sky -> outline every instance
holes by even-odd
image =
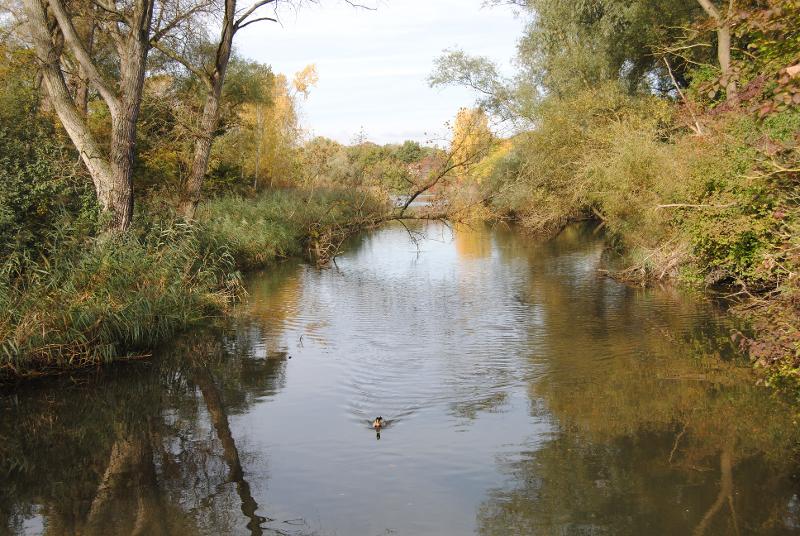
[[[310,136],[324,136],[349,144],[363,131],[368,140],[378,143],[398,143],[408,139],[423,143],[440,138],[446,131],[445,123],[452,120],[460,107],[469,107],[475,102],[475,94],[463,88],[430,88],[426,80],[443,49],[459,47],[471,54],[489,57],[496,61],[502,70],[509,71],[524,24],[508,7],[482,7],[482,0],[359,0],[364,4],[377,7],[374,11],[354,8],[342,0],[320,0],[318,5],[305,5],[297,10],[283,9],[279,11],[280,24],[262,22],[248,26],[237,35],[236,48],[243,56],[272,66],[273,71],[291,76],[310,63],[316,64],[320,80],[301,107],[302,124]]]

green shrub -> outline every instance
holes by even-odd
[[[720,131],[714,135],[715,148],[707,150],[704,155],[693,163],[691,180],[694,184],[695,202],[713,207],[705,210],[697,210],[683,216],[682,225],[688,230],[696,262],[701,270],[709,275],[709,282],[736,282],[758,290],[774,288],[778,280],[792,271],[788,268],[793,230],[799,220],[796,193],[796,173],[782,172],[778,166],[795,167],[800,160],[800,153],[790,142],[794,132],[800,131],[800,113],[795,111],[777,114],[762,122],[748,116],[732,118],[722,123]]]
[[[29,51],[8,49],[0,45],[0,258],[23,252],[34,252],[52,231],[65,225],[84,226],[88,232],[96,226],[97,212],[91,180],[81,172],[76,152],[64,148],[51,121],[37,111],[41,98],[37,90],[35,77],[37,72],[35,60]]]
[[[198,220],[208,234],[227,246],[241,269],[256,268],[277,257],[300,256],[305,254],[308,240],[315,238],[312,234],[341,225],[358,225],[371,215],[385,209],[380,202],[366,194],[355,191],[335,190],[310,191],[302,193],[296,190],[275,190],[253,199],[229,196],[211,200],[201,205],[198,211]]]

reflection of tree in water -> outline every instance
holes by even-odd
[[[476,224],[456,223],[454,227],[453,237],[456,251],[459,257],[464,260],[481,259],[489,257],[492,253],[492,232],[481,223]]]
[[[513,487],[493,491],[478,515],[483,534],[591,533],[626,534],[780,534],[798,528],[800,512],[792,501],[797,489],[786,477],[792,460],[782,458],[791,455],[796,439],[788,412],[753,389],[726,384],[725,372],[704,372],[706,379],[674,380],[644,366],[627,374],[618,370],[596,382],[587,382],[578,389],[558,388],[541,393],[561,428],[541,447],[503,466],[513,480]],[[697,374],[696,369],[688,367],[677,374]]]
[[[733,470],[720,474],[718,456],[715,466],[690,470],[667,463],[674,434],[644,432],[597,444],[573,434],[562,434],[534,452],[525,452],[520,460],[507,464],[505,468],[514,481],[514,486],[492,491],[478,512],[479,533],[488,535],[503,534],[610,534],[614,535],[665,534],[787,534],[796,531],[799,512],[791,505],[793,491],[779,471],[755,457],[739,461]],[[734,486],[737,480],[748,485]]]
[[[0,472],[4,481],[0,489],[0,529],[21,533],[23,520],[37,514],[43,518],[46,534],[134,534],[149,535],[171,534],[276,533],[265,528],[264,505],[257,504],[246,476],[245,462],[227,420],[231,412],[241,412],[260,399],[274,394],[283,384],[285,353],[253,360],[245,343],[225,341],[223,337],[194,335],[191,342],[180,345],[168,355],[147,364],[107,369],[75,383],[57,380],[43,390],[18,393],[0,400],[4,417],[0,423]]]
[[[248,285],[248,291],[250,295],[247,305],[247,316],[252,322],[254,329],[258,329],[263,343],[268,351],[275,350],[280,341],[280,337],[288,324],[296,320],[299,314],[300,304],[303,297],[303,275],[297,264],[292,261],[272,267],[266,272],[259,273],[252,278]]]
[[[562,249],[557,260],[533,253],[530,259],[533,274],[527,299],[541,306],[546,324],[533,359],[543,361],[547,372],[530,381],[530,398],[557,427],[551,439],[515,459],[500,462],[511,480],[509,486],[492,491],[477,514],[481,534],[784,534],[800,529],[800,509],[796,497],[796,485],[789,480],[799,433],[789,409],[753,384],[748,365],[729,359],[727,331],[713,321],[714,314],[695,302],[657,292],[631,290],[608,280],[587,286],[584,264],[591,260],[576,253],[570,264],[564,260],[574,237],[569,235],[544,247]]]

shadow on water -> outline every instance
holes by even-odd
[[[0,533],[160,535],[173,534],[275,534],[281,531],[269,529],[269,519],[253,496],[252,487],[265,487],[263,473],[257,482],[248,482],[247,461],[253,454],[243,454],[230,427],[229,416],[247,412],[249,407],[278,393],[284,384],[285,353],[274,353],[260,357],[244,337],[212,331],[188,337],[150,363],[113,367],[72,379],[61,379],[6,394],[1,399],[3,418],[0,427]]]
[[[151,362],[107,368],[88,375],[9,391],[0,396],[0,534],[96,535],[283,534],[665,534],[800,534],[800,488],[796,479],[798,435],[796,411],[754,384],[749,365],[736,355],[729,338],[731,320],[710,302],[675,290],[630,288],[600,275],[604,245],[591,226],[571,226],[555,240],[536,244],[513,229],[419,224],[427,239],[414,245],[403,228],[391,226],[357,237],[333,267],[321,270],[299,263],[286,263],[250,277],[250,301],[230,328],[191,333]],[[388,420],[378,442],[370,423],[379,414]]]

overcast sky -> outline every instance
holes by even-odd
[[[474,101],[475,95],[462,88],[430,89],[426,80],[433,67],[433,61],[446,48],[460,47],[470,53],[494,58],[504,69],[509,69],[523,25],[508,8],[483,8],[481,0],[360,0],[378,8],[374,11],[352,8],[342,0],[321,0],[320,4],[306,6],[296,11],[280,11],[281,25],[267,22],[252,25],[237,35],[237,48],[243,56],[272,66],[273,70],[290,76],[311,62],[317,65],[320,82],[303,105],[302,114],[303,126],[313,135],[327,136],[343,143],[350,143],[363,127],[368,139],[380,143],[400,142],[409,139],[422,142],[443,132],[445,122],[452,119],[460,106],[470,106]]]

